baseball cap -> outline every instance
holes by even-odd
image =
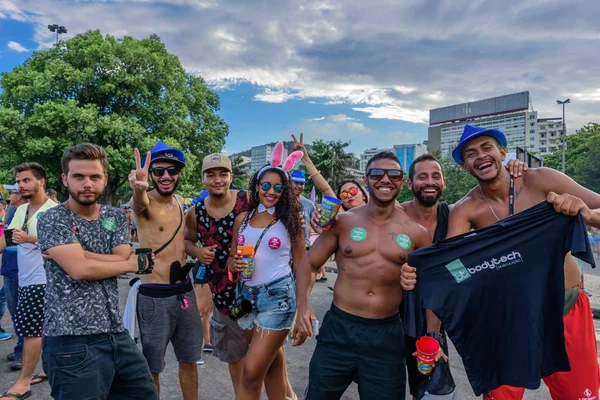
[[[454,150],[452,151],[452,155],[454,159],[458,164],[462,165],[463,161],[462,155],[462,151],[464,147],[469,141],[478,137],[485,136],[489,136],[495,138],[499,142],[502,147],[507,147],[507,140],[505,136],[501,131],[494,129],[488,129],[480,127],[472,126],[473,125],[465,125],[463,133],[458,144]]]
[[[16,184],[3,184],[3,187],[8,190],[18,190],[18,184],[14,183]]]
[[[182,151],[177,149],[171,148],[165,144],[160,140],[152,149],[150,152],[151,154],[151,163],[159,161],[164,161],[172,163],[181,167],[185,167],[185,157]],[[142,161],[142,166],[144,166],[146,161],[146,156]]]
[[[227,170],[232,174],[232,167],[231,160],[226,156],[222,154],[218,153],[214,153],[204,157],[202,167],[202,173],[210,169],[217,168],[222,168]]]
[[[300,170],[293,170],[291,176],[291,180],[295,182],[301,183],[305,183],[307,182],[306,180],[304,171]]]

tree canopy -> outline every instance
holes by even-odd
[[[565,160],[566,174],[583,186],[599,194],[600,192],[600,124],[596,123],[589,123],[576,132],[578,133],[566,136],[567,147],[565,153]],[[550,167],[560,171],[562,170],[562,150],[548,155],[544,156],[544,166]]]
[[[48,170],[48,186],[64,192],[60,179],[60,160],[64,151],[72,145],[87,141],[103,146],[109,154],[109,181],[105,194],[106,202],[116,202],[114,195],[124,184],[131,169],[135,167],[133,148],[138,147],[144,153],[160,140],[185,152],[187,166],[182,177],[182,194],[195,193],[200,186],[201,174],[195,172],[202,155],[220,151],[228,133],[228,126],[217,114],[220,106],[218,95],[207,88],[202,79],[185,71],[177,57],[168,52],[158,36],[152,35],[143,39],[128,37],[117,39],[109,35],[103,37],[99,31],[90,31],[59,43],[49,50],[36,52],[22,64],[3,74],[0,80],[0,145],[4,150],[0,156],[0,178],[4,182],[12,182],[12,167],[25,161],[37,161]]]

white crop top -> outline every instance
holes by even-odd
[[[285,276],[291,273],[290,261],[291,249],[291,243],[289,235],[284,225],[279,221],[270,227],[263,237],[254,257],[254,268],[251,280],[244,283],[248,286],[255,286],[269,283]],[[244,245],[249,246],[255,245],[265,228],[252,228],[249,223],[238,232],[238,246]]]

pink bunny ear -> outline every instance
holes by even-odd
[[[294,151],[288,156],[283,165],[283,169],[285,173],[293,169],[295,164],[300,160],[301,160],[304,154],[302,151]]]
[[[276,167],[280,166],[283,160],[284,146],[282,142],[278,142],[275,146],[272,151],[271,158],[271,166]]]

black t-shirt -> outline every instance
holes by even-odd
[[[415,289],[406,293],[406,297],[400,307],[405,329],[405,333],[409,336],[417,339],[426,334],[426,322],[425,315],[426,311],[418,286]],[[449,207],[447,203],[439,201],[437,209],[437,224],[433,239],[433,244],[446,238],[448,227]],[[443,335],[443,328],[441,332]]]
[[[564,296],[564,257],[568,251],[594,266],[594,262],[582,217],[570,217],[557,213],[549,203],[543,202],[531,208],[487,227],[437,243],[408,254],[408,264],[417,268],[417,283],[426,308],[432,310],[440,319],[463,360],[468,377],[476,396],[504,385],[536,389],[540,386],[540,379],[558,371],[569,371],[570,367],[565,348],[563,318]]]

